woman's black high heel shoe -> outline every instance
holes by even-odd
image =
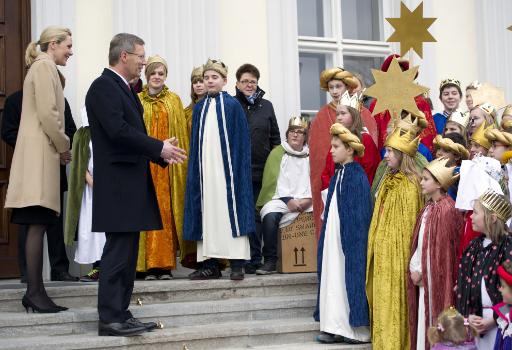
[[[28,314],[28,310],[31,309],[33,313],[55,313],[60,312],[62,307],[56,307],[42,308],[36,305],[25,295],[24,295],[22,299],[22,304]]]

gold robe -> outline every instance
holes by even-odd
[[[180,262],[188,254],[195,254],[195,247],[194,242],[184,242],[182,233],[184,210],[184,202],[187,168],[187,160],[184,163],[163,168],[156,164],[150,164],[152,178],[154,183],[163,225],[163,230],[142,232],[140,237],[139,252],[137,266],[137,271],[142,272],[155,268],[170,270],[176,268],[176,251],[180,249]],[[149,95],[147,85],[138,96],[144,108],[144,120],[147,132],[151,136],[163,140],[173,137],[177,137],[179,146],[189,153],[189,133],[182,103],[179,97],[173,93],[165,86],[161,92],[154,96]]]
[[[372,332],[372,348],[376,350],[385,350],[409,349],[410,343],[408,328],[407,293],[407,270],[409,262],[411,241],[414,227],[419,210],[424,206],[418,182],[412,182],[403,173],[399,172],[395,174],[390,173],[386,175],[380,187],[375,204],[369,232],[366,277],[366,288],[369,306]]]

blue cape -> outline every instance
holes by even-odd
[[[196,241],[201,240],[203,235],[202,224],[202,192],[209,189],[202,189],[202,180],[200,176],[200,168],[202,144],[204,132],[204,123],[211,100],[215,97],[217,117],[221,142],[222,155],[226,180],[227,199],[229,211],[230,227],[233,237],[248,235],[255,232],[254,206],[251,173],[251,158],[250,135],[246,117],[244,111],[238,101],[224,91],[214,96],[208,96],[196,104],[193,111],[192,124],[192,129],[186,186],[184,222],[183,231],[184,239]],[[222,118],[222,100],[224,108],[225,124]],[[229,167],[228,153],[231,163]],[[199,125],[203,126],[201,131]]]
[[[318,244],[317,264],[318,268],[318,289],[317,304],[314,317],[317,322],[320,318],[319,305],[319,299],[321,282],[323,251],[327,219],[329,215],[339,215],[340,221],[340,230],[342,249],[345,256],[345,278],[347,295],[350,307],[349,322],[352,327],[369,326],[369,312],[365,286],[368,233],[372,216],[373,207],[369,182],[363,169],[358,162],[352,162],[338,168],[330,181],[322,228]],[[337,190],[337,197],[338,213],[330,213],[329,209],[334,190]],[[344,170],[343,178],[335,189],[337,173]]]

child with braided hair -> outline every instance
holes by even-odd
[[[362,157],[365,149],[359,138],[341,124],[335,123],[331,128],[331,152],[334,163],[340,164],[330,182],[323,223],[318,245],[318,271],[319,287],[315,320],[319,321],[322,333],[316,338],[320,343],[342,342],[356,344],[370,341],[369,316],[367,299],[365,289],[365,275],[368,231],[372,213],[372,201],[368,179],[361,165],[353,160],[355,156]]]

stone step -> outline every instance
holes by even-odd
[[[98,337],[95,332],[54,336],[13,337],[9,338],[0,337],[0,349],[22,350],[29,349],[47,350],[64,349],[128,349],[132,350],[153,349],[179,350],[230,349],[253,348],[259,346],[312,343],[319,330],[319,324],[313,321],[311,317],[305,318],[262,320],[256,320],[236,322],[221,322],[202,325],[170,327],[144,334],[139,336],[127,338],[119,337]],[[339,347],[333,349],[371,349],[370,345],[365,346]],[[295,349],[295,345],[283,345],[282,349]]]
[[[180,302],[189,301],[220,300],[234,298],[277,296],[309,294],[315,294],[317,290],[317,278],[315,273],[300,273],[298,274],[278,274],[267,276],[247,275],[244,281],[231,281],[227,276],[218,280],[198,281],[191,281],[187,279],[176,279],[168,281],[136,281],[132,300],[136,302],[137,298],[143,299],[143,304]],[[57,304],[71,308],[90,307],[97,307],[97,283],[63,282],[51,282],[45,284],[48,293]],[[20,283],[0,287],[0,311],[23,311],[21,300],[26,287]]]
[[[258,320],[268,320],[272,323],[274,319],[287,320],[298,318],[311,318],[316,304],[316,295],[300,295],[296,296],[287,296],[255,298],[237,298],[225,300],[213,301],[182,302],[158,304],[148,304],[141,306],[131,306],[133,315],[143,321],[160,321],[166,327],[208,325],[215,324],[219,322],[242,322]],[[38,335],[55,335],[78,334],[97,330],[98,315],[95,308],[77,308],[54,314],[38,314],[19,312],[0,312],[0,338],[9,337],[22,337]]]
[[[228,350],[367,350],[371,349],[371,345],[369,344],[354,345],[341,343],[335,344],[321,344],[317,342],[308,342],[306,343],[295,343],[278,345],[262,346],[252,346],[236,348],[231,348]]]

